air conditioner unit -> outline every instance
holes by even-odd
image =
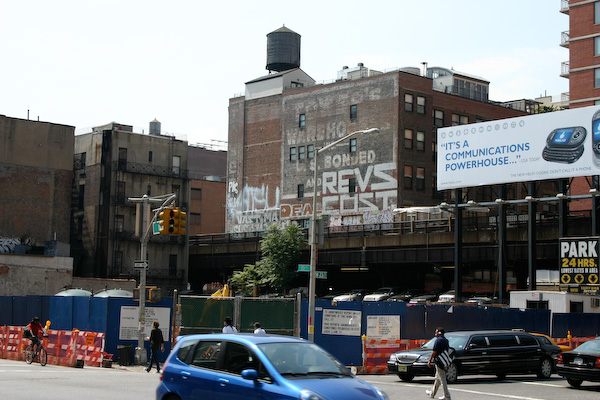
[[[591,298],[591,306],[592,308],[596,308],[600,307],[600,298]]]

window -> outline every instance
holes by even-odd
[[[296,147],[291,147],[290,150],[290,154],[289,158],[291,162],[296,161],[297,158]]]
[[[147,187],[147,191],[146,193],[149,197],[151,194],[151,185],[148,185]]]
[[[181,161],[181,157],[179,156],[173,156],[173,164],[172,169],[173,167],[173,173],[175,176],[179,176],[180,174]]]
[[[462,125],[464,124],[468,124],[468,117],[466,116],[461,115],[457,114],[452,114],[452,126]]]
[[[217,341],[200,341],[197,346],[191,361],[191,365],[203,368],[216,369],[217,360],[221,349],[221,342]],[[178,353],[178,358],[185,362],[189,352],[195,343],[191,341],[189,348],[188,349],[185,343],[180,349]]]
[[[600,36],[598,36],[594,38],[594,56],[596,56],[600,55]]]
[[[114,250],[114,264],[113,268],[115,272],[116,273],[120,273],[122,269],[123,253],[124,252],[120,250],[116,250],[115,252]]]
[[[412,112],[413,110],[413,95],[411,94],[405,94],[404,98],[405,104],[405,111]]]
[[[404,148],[407,149],[412,149],[413,147],[413,131],[410,129],[405,129],[404,134]]]
[[[74,156],[74,170],[85,170],[86,164],[86,154],[84,151],[83,153],[79,153]]]
[[[599,88],[600,86],[600,68],[596,68],[595,70],[594,68],[594,86],[595,88]]]
[[[594,24],[600,24],[600,1],[596,1],[594,4]]]
[[[297,196],[299,200],[302,200],[304,197],[304,184],[298,184],[297,189]]]
[[[177,274],[177,254],[170,254],[169,257],[169,266],[168,264],[169,272],[169,277],[175,277]]]
[[[434,126],[439,127],[443,127],[444,125],[444,112],[440,110],[434,110]]]
[[[355,122],[357,118],[357,105],[351,105],[350,108],[350,118],[351,122]]]
[[[426,133],[417,131],[416,142],[416,147],[417,151],[425,151],[425,134]]]
[[[300,146],[299,148],[298,146],[298,160],[301,161],[305,159],[305,148],[304,146]]]
[[[122,170],[120,171],[126,170],[127,160],[127,149],[125,148],[119,148],[118,153],[118,170]]]
[[[491,335],[493,336],[489,336],[489,338],[490,346],[505,347],[513,346],[517,345],[516,337],[513,335]]]
[[[531,309],[548,309],[548,301],[531,300],[527,300],[526,303],[526,308]]]
[[[437,144],[434,140],[434,142],[432,142],[432,159],[435,163],[437,160]]]
[[[425,189],[425,169],[417,166],[416,171],[416,189],[422,191],[426,190]]]
[[[300,114],[299,117],[299,128],[304,128],[306,124],[306,115],[304,114]]]
[[[425,114],[426,99],[422,96],[417,96],[417,113],[421,114]]]
[[[349,181],[349,193],[356,193],[356,190],[357,182],[356,178],[350,178]]]
[[[583,302],[575,301],[570,301],[570,313],[583,313]]]
[[[241,374],[242,370],[251,368],[257,370],[258,370],[258,359],[251,352],[251,351],[244,346],[240,344],[232,342],[228,342],[225,348],[225,351],[223,363],[223,370],[230,373]]]
[[[201,224],[201,213],[190,213],[190,219],[189,224],[192,225],[200,226]]]
[[[191,191],[191,199],[194,200],[202,200],[202,189],[200,188],[192,188]]]
[[[404,167],[404,188],[407,189],[412,189],[413,185],[413,171],[412,166],[406,165]]]
[[[126,194],[125,196],[126,190],[126,182],[122,181],[118,181],[117,184],[117,191],[116,195],[117,199],[116,199],[118,203],[123,203],[125,200]]]
[[[124,228],[124,216],[122,215],[115,215],[115,231],[118,232],[123,232]]]
[[[85,187],[85,185],[79,185],[78,207],[79,210],[83,210],[84,206]]]
[[[314,145],[310,144],[312,145],[307,145],[307,158],[310,159],[314,158],[315,153],[314,149]]]
[[[353,138],[349,140],[349,152],[352,153],[356,153],[357,149],[357,139],[355,138]]]
[[[518,336],[520,344],[524,346],[536,346],[539,344],[538,343],[535,338],[534,338],[530,336]],[[541,337],[538,338],[541,339],[545,339],[547,338]]]
[[[471,340],[470,345],[474,345],[477,347],[487,347],[487,342],[485,337],[483,336],[473,336]]]
[[[153,153],[151,149],[148,154],[148,162],[150,162],[150,164],[153,160]]]

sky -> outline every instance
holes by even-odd
[[[380,0],[366,1],[306,0],[295,2],[284,1],[132,0],[30,0],[4,2],[0,30],[4,50],[0,62],[0,115],[75,126],[77,133],[114,121],[148,131],[149,122],[156,118],[161,122],[163,132],[195,144],[223,145],[227,140],[229,99],[245,92],[245,82],[265,75],[267,35],[283,25],[301,35],[301,69],[318,82],[332,82],[344,65],[352,67],[360,63],[371,69],[383,71],[404,67],[440,66],[478,76],[490,81],[490,100],[503,101],[551,95],[557,97],[568,90],[568,80],[559,76],[562,62],[568,60],[568,50],[560,46],[561,32],[568,31],[568,16],[560,13],[561,0]]]

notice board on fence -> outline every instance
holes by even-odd
[[[361,335],[361,311],[323,309],[322,330],[322,334],[329,335],[336,335],[357,336]]]
[[[139,328],[139,308],[134,306],[122,306],[121,310],[119,332],[119,340],[138,340]],[[150,333],[153,327],[152,325],[154,320],[158,320],[161,331],[165,340],[169,341],[170,313],[170,309],[167,307],[145,307],[145,313],[144,336],[149,336]]]
[[[367,331],[366,329],[367,340],[382,341],[393,341],[400,340],[400,316],[396,315],[369,315],[367,318]]]

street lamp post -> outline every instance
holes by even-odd
[[[318,158],[319,154],[325,151],[357,134],[363,134],[378,133],[380,129],[374,128],[370,129],[355,131],[315,151],[314,162],[313,187],[314,189],[312,207],[312,214],[310,226],[310,263],[309,286],[308,340],[314,341],[315,306],[316,294],[316,277],[317,255],[317,201],[318,193],[317,189],[318,169]]]

